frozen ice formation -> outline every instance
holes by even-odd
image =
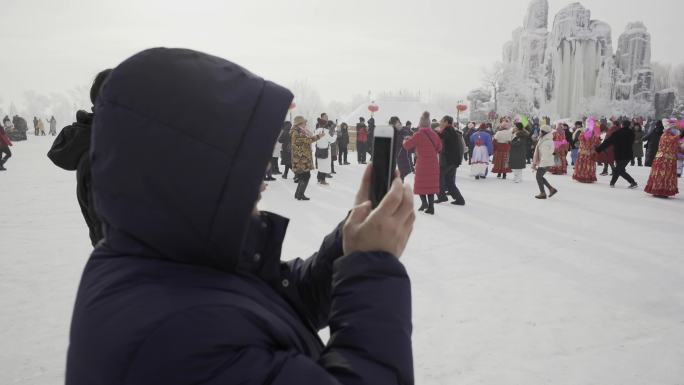
[[[550,32],[548,28],[548,0],[531,0],[522,27],[515,30],[510,41],[503,46],[503,62],[514,67],[528,84],[535,105],[543,112],[554,116],[567,117],[581,115],[581,104],[588,99],[621,100],[636,99],[651,103],[654,93],[653,71],[650,67],[651,39],[646,27],[642,22],[629,23],[618,39],[617,53],[613,51],[610,25],[604,22],[591,19],[591,12],[579,3],[569,4],[555,15]]]

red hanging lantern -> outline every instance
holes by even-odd
[[[374,102],[370,102],[372,103],[368,106],[368,110],[373,113],[379,111],[379,106]]]
[[[292,110],[296,107],[296,103],[294,101],[292,102],[291,102],[288,109],[291,110]]]
[[[458,104],[457,106],[457,110],[460,112],[464,112],[468,109],[467,105],[463,104]]]

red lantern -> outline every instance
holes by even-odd
[[[296,103],[295,102],[291,102],[288,109],[291,110],[292,110],[296,107]]]
[[[373,113],[379,111],[379,106],[374,102],[370,102],[372,103],[368,106],[368,110]]]
[[[457,106],[457,110],[460,112],[464,112],[468,109],[467,105],[463,104],[458,104]]]

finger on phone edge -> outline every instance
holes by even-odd
[[[395,213],[401,205],[403,198],[403,194],[404,190],[401,183],[400,179],[395,179],[392,184],[390,189],[379,204],[376,211],[384,215],[394,215]]]
[[[355,204],[359,205],[368,200],[369,199],[371,178],[371,170],[372,172],[371,164],[369,164],[364,171],[359,189],[356,197]]]

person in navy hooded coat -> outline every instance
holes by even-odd
[[[66,385],[102,384],[413,384],[410,281],[399,259],[409,238],[415,217],[410,186],[403,187],[397,177],[383,201],[373,210],[369,201],[370,168],[365,172],[355,205],[345,220],[324,239],[318,251],[306,260],[279,261],[288,219],[256,210],[256,203],[264,187],[262,180],[292,96],[289,91],[223,59],[190,50],[157,48],[141,52],[117,66],[103,85],[95,107],[91,156],[94,202],[103,223],[104,239],[97,245],[85,267],[74,307],[66,369]],[[316,332],[329,325],[331,339],[324,345]]]

